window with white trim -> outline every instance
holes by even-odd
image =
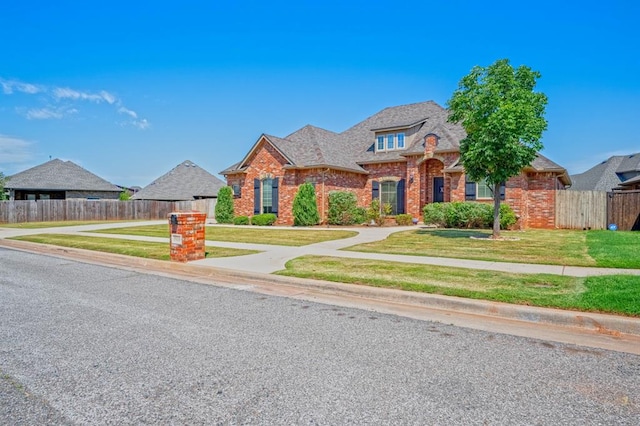
[[[395,149],[395,143],[394,145],[395,140],[395,136],[394,134],[391,134],[387,135],[387,150],[391,150]]]
[[[393,133],[378,135],[376,137],[376,142],[375,147],[376,152],[392,151],[393,150],[405,149],[406,145],[405,144],[406,142],[405,133],[401,132],[402,133]]]
[[[267,178],[262,181],[262,194],[261,213],[272,213],[273,203],[273,181],[271,178]]]
[[[392,209],[391,215],[397,215],[397,181],[382,181],[380,184],[380,203],[382,208],[384,208],[384,205],[387,204],[391,205]]]
[[[493,199],[493,193],[492,188],[488,185],[484,179],[481,179],[483,180],[477,182],[477,187],[476,198],[479,199]]]

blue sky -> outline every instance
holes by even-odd
[[[509,58],[513,66],[526,65],[542,73],[537,88],[549,97],[543,154],[576,174],[613,155],[640,152],[640,138],[635,130],[640,117],[640,5],[630,1],[479,2],[451,1],[207,1],[103,1],[4,1],[0,23],[0,172],[10,175],[55,158],[72,161],[115,184],[144,186],[188,158],[214,175],[242,158],[263,132],[283,137],[308,124],[340,132],[388,106],[433,100],[444,106],[462,77],[475,65],[486,66],[501,58]]]

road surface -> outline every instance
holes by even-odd
[[[0,424],[480,424],[640,424],[640,356],[512,336],[360,310],[255,293],[0,248]]]

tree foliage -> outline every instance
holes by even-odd
[[[217,200],[215,208],[215,218],[218,223],[227,224],[233,223],[234,217],[234,210],[233,191],[231,187],[225,186],[220,189],[218,193]]]
[[[7,198],[5,194],[5,187],[7,179],[3,173],[1,171],[0,174],[0,200],[4,200]]]
[[[461,123],[468,136],[461,141],[460,147],[462,164],[468,177],[473,181],[485,180],[494,193],[494,216],[493,233],[497,238],[500,228],[499,216],[500,206],[500,184],[519,174],[523,168],[531,164],[543,146],[540,139],[547,126],[544,116],[547,97],[542,93],[533,91],[540,73],[524,65],[514,69],[510,64],[508,59],[501,59],[487,67],[474,67],[468,75],[462,78],[448,103],[450,111],[449,122]]]
[[[294,219],[294,226],[310,226],[317,225],[320,220],[317,204],[315,190],[314,186],[310,183],[305,183],[300,185],[293,201],[292,212]]]

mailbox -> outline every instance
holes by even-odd
[[[170,257],[172,261],[186,262],[205,258],[205,232],[206,214],[194,211],[188,211],[186,212],[176,212],[169,214],[170,246]]]

